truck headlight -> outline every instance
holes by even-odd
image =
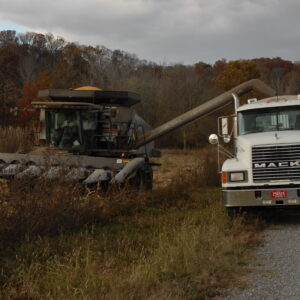
[[[232,182],[241,182],[246,181],[247,178],[246,173],[247,175],[246,171],[240,171],[238,172],[230,172],[229,175],[229,181]]]

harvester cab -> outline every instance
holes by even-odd
[[[38,102],[32,102],[32,105],[41,110],[41,122],[44,129],[40,135],[40,142],[52,148],[54,148],[84,155],[97,156],[120,156],[120,154],[127,157],[142,156],[148,157],[152,155],[153,149],[153,143],[136,150],[136,141],[142,138],[146,131],[152,129],[142,118],[137,115],[132,106],[140,102],[140,96],[136,93],[120,91],[103,91],[97,88],[91,87],[84,87],[78,89],[56,90],[41,90],[37,96],[46,100]]]

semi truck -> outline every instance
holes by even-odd
[[[299,206],[300,202],[300,95],[273,96],[259,100],[255,98],[249,99],[248,103],[240,106],[239,96],[233,93],[233,97],[235,105],[235,111],[234,115],[219,118],[219,134],[212,134],[209,138],[210,143],[218,145],[219,151],[228,156],[221,167],[222,189],[223,200],[229,216],[233,217],[242,209],[264,207],[284,207]],[[224,146],[220,144],[219,137],[222,137],[225,144],[234,141],[230,151]]]

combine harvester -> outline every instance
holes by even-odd
[[[52,150],[50,151],[51,155],[36,155],[36,151],[26,154],[20,154],[0,153],[0,177],[4,178],[41,177],[52,179],[61,176],[61,171],[66,169],[65,179],[81,181],[83,185],[91,186],[96,185],[107,186],[111,183],[121,184],[127,181],[138,189],[151,189],[153,175],[151,158],[159,153],[154,148],[154,142],[157,138],[197,120],[214,111],[232,103],[234,98],[239,116],[244,116],[243,108],[238,108],[238,97],[252,91],[267,97],[275,96],[274,90],[259,80],[253,79],[242,84],[158,127],[153,130],[131,107],[140,101],[140,96],[134,93],[119,91],[104,91],[91,87],[77,89],[59,90],[43,90],[39,92],[39,97],[45,100],[31,104],[40,111],[41,129],[39,135],[40,145]],[[240,194],[245,186],[252,185],[253,181],[251,161],[251,154],[247,154],[248,163],[243,162],[246,154],[239,152],[252,147],[251,143],[255,143],[255,139],[247,144],[245,134],[241,139],[246,146],[237,146],[237,152],[234,164],[234,171],[230,171],[229,163],[225,162],[224,166],[227,180],[224,184],[225,199],[230,207],[243,206],[239,201],[237,206],[230,195],[241,196],[230,192],[235,186]],[[230,135],[228,131],[228,117],[222,120],[223,132],[225,142],[230,140]],[[236,128],[233,132],[236,142],[241,138],[236,136],[244,133],[240,127],[238,134]],[[286,140],[281,138],[281,133],[277,134],[277,139],[271,142],[277,143]],[[255,175],[258,179],[263,168],[257,168]],[[214,135],[210,140],[214,143],[219,142]],[[258,147],[254,152],[258,153],[263,148]],[[257,161],[261,166],[262,160]],[[257,188],[255,183],[252,188]],[[244,174],[242,178],[239,172]],[[259,104],[249,104],[254,106]]]

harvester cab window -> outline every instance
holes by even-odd
[[[116,108],[112,107],[103,107],[103,110],[99,111],[92,112],[92,111],[81,112],[82,118],[82,128],[84,144],[87,149],[123,149],[127,147],[129,139],[128,136],[128,132],[130,123],[128,120],[118,119]]]
[[[102,112],[98,114],[98,124],[97,129],[98,129],[95,135],[95,137],[96,147],[102,149],[116,148],[116,140],[120,132],[119,124],[114,123],[113,119],[114,117],[114,110],[108,109],[107,109]]]
[[[82,122],[83,142],[86,148],[89,149],[95,148],[95,140],[94,136],[97,131],[98,121],[98,114],[99,113],[95,112],[81,111]]]
[[[116,110],[111,108],[105,108],[102,110],[97,110],[93,111],[83,110],[77,111],[73,110],[55,110],[47,111],[46,117],[48,141],[50,146],[64,150],[72,150],[87,149],[91,150],[106,149],[124,149],[128,147],[129,139],[128,133],[130,124],[129,120],[117,119]]]
[[[49,140],[51,146],[56,147],[60,149],[66,150],[74,148],[82,144],[81,130],[80,114],[79,112],[67,111],[49,111],[47,117],[49,132]]]
[[[89,111],[81,111],[82,123],[82,128],[84,144],[87,149],[112,149],[117,147],[116,142],[119,135],[121,129],[119,124],[113,122],[113,116],[114,110],[109,109],[105,109],[102,111],[93,112]]]

